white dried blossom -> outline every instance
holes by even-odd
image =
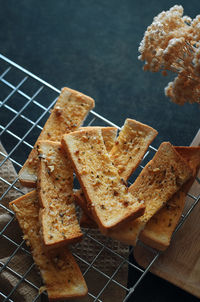
[[[182,74],[181,71],[172,83],[171,81],[165,89],[165,95],[171,98],[172,101],[180,105],[182,105],[186,102],[190,103],[194,103],[195,102],[200,103],[200,89],[199,82],[196,81],[185,74],[184,70]]]
[[[185,102],[194,103],[200,103],[199,93],[200,89],[200,14],[193,20],[187,16],[183,16],[183,7],[176,5],[169,9],[171,10],[161,12],[158,16],[154,17],[152,24],[148,27],[140,44],[139,48],[140,56],[137,58],[145,62],[143,69],[155,72],[161,71],[163,75],[167,75],[167,71],[172,71],[178,74],[174,81],[169,83],[165,90],[165,94],[173,101],[179,104],[184,104]]]

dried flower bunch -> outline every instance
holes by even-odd
[[[192,103],[200,103],[200,14],[193,20],[187,16],[183,16],[183,6],[174,5],[169,11],[164,11],[154,18],[153,23],[148,27],[140,44],[139,51],[141,54],[139,57],[140,60],[145,61],[144,70],[149,70],[153,72],[161,71],[163,75],[167,75],[167,71],[172,71],[178,74],[174,81],[169,83],[165,90],[166,96],[170,97],[172,101],[180,105],[181,105],[187,102]]]

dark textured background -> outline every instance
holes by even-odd
[[[137,1],[101,0],[73,0],[61,0],[57,1],[49,0],[38,1],[28,0],[15,1],[7,0],[0,0],[0,52],[4,55],[58,88],[67,86],[85,93],[93,97],[96,102],[95,111],[119,125],[123,125],[125,118],[130,117],[150,125],[158,130],[159,134],[154,143],[156,147],[163,141],[169,140],[174,145],[189,145],[200,126],[200,107],[196,104],[192,105],[188,104],[181,107],[170,102],[165,96],[163,91],[170,78],[165,78],[160,75],[142,71],[142,62],[138,61],[138,47],[147,26],[151,24],[153,17],[163,10],[167,10],[175,4],[182,4],[185,10],[185,14],[194,17],[200,13],[200,0],[181,1],[177,2],[166,0],[143,0]],[[144,283],[136,292],[134,301],[173,301],[178,298],[184,301],[196,301],[195,298],[163,281],[153,277],[149,273]]]

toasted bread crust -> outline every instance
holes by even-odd
[[[128,223],[122,228],[117,231],[113,231],[109,232],[109,236],[131,245],[136,245],[140,233],[144,228],[146,224],[154,214],[162,208],[165,204],[180,188],[191,176],[192,172],[187,163],[183,160],[170,143],[164,141],[160,146],[152,160],[147,164],[133,184],[129,187],[129,191],[137,198],[144,201],[146,207],[145,210],[144,215],[129,223]]]
[[[83,212],[84,213],[81,213],[80,221],[80,225],[83,227],[94,227],[96,228],[97,226],[93,219],[90,207],[88,206],[87,201],[84,196],[82,189],[75,191],[74,194],[75,200],[78,205],[82,208]],[[100,129],[102,133],[103,140],[107,151],[110,152],[110,151],[114,145],[115,142],[118,129],[114,127],[101,127],[97,126],[93,127],[89,126],[91,127],[80,127],[79,130],[83,130]]]
[[[83,122],[88,113],[94,106],[94,100],[91,98],[81,93],[66,87],[61,90],[61,93],[41,133],[38,138],[34,147],[30,153],[28,158],[19,173],[19,179],[22,185],[29,187],[36,187],[37,175],[37,164],[38,166],[37,152],[35,147],[39,140],[45,140],[58,141],[64,133],[68,133],[77,129]]]
[[[159,210],[148,222],[145,227],[142,231],[139,237],[140,240],[147,245],[158,250],[163,251],[170,245],[171,238],[172,234],[178,223],[181,217],[183,209],[185,204],[186,194],[180,190],[174,194],[164,207]]]
[[[115,143],[118,129],[114,127],[108,127],[92,126],[88,126],[86,127],[80,127],[79,130],[84,130],[100,129],[102,134],[103,139],[107,152],[110,152],[113,147]]]
[[[133,219],[141,215],[144,211],[144,206],[140,204],[127,192],[127,188],[121,183],[117,170],[112,164],[105,147],[100,129],[90,129],[92,130],[78,131],[63,136],[62,143],[72,161],[76,173],[88,203],[91,204],[92,213],[99,227],[102,232],[107,232],[108,229],[112,229],[128,220]]]
[[[191,177],[192,173],[191,169],[175,150],[173,146],[169,142],[165,142],[160,145],[158,150],[153,158],[145,167],[142,171],[139,176],[134,183],[134,184],[130,186],[129,191],[134,195],[145,200],[145,202],[151,201],[148,203],[150,207],[147,207],[143,216],[143,221],[147,221],[154,213],[156,211],[164,205],[167,200],[169,200],[174,193],[178,191],[183,184]],[[154,204],[157,208],[152,207],[152,199],[154,200]]]
[[[192,170],[193,176],[185,183],[183,185],[177,193],[172,196],[172,197],[162,209],[151,218],[140,235],[141,241],[153,248],[163,251],[169,246],[171,241],[172,235],[179,221],[183,211],[185,204],[186,195],[194,181],[196,175],[200,165],[200,147],[175,147],[175,150],[184,158]]]
[[[49,299],[51,300],[62,299],[66,299],[85,296],[88,290],[85,281],[79,268],[74,258],[67,248],[63,248],[55,249],[51,251],[47,251],[44,246],[40,236],[39,213],[40,208],[36,191],[33,191],[13,201],[9,205],[10,207],[15,213],[27,243],[31,248],[33,258],[40,271],[46,287]]]
[[[114,165],[118,170],[119,175],[126,181],[135,170],[138,166],[142,159],[150,144],[157,135],[157,131],[154,129],[146,125],[131,119],[126,119],[125,123],[116,140],[114,145],[114,135],[109,129],[110,127],[101,128],[104,141],[107,150]],[[86,214],[87,215],[83,218],[85,226],[88,214],[92,218],[90,213],[88,213],[87,207],[83,208]],[[84,207],[84,203],[86,200],[80,196],[77,196],[78,201],[82,203],[80,206]],[[92,225],[90,221],[88,221],[88,226]],[[90,127],[89,129],[94,127]]]
[[[69,160],[60,143],[48,141],[40,141],[37,145],[39,159],[38,179],[37,186],[38,194],[42,209],[40,209],[40,220],[43,240],[47,248],[52,248],[67,244],[76,242],[81,239],[83,235],[80,228],[76,214],[73,193],[73,171],[70,160]]]
[[[158,132],[154,129],[150,127],[135,120],[130,119],[126,119],[121,131],[120,131],[114,146],[113,147],[110,152],[110,156],[115,166],[118,170],[119,175],[126,181],[136,169],[144,156],[149,146],[156,136],[157,136]]]

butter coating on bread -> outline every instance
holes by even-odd
[[[146,152],[149,146],[156,136],[157,136],[158,132],[154,129],[149,126],[132,119],[126,119],[121,131],[120,131],[114,146],[110,152],[110,156],[115,166],[118,170],[119,175],[126,181],[136,169],[140,163]]]
[[[177,193],[172,196],[167,202],[166,205],[151,218],[140,235],[140,240],[153,248],[164,251],[170,244],[173,233],[181,217],[185,205],[186,195],[194,181],[196,175],[200,164],[200,147],[175,147],[175,149],[186,161],[192,170],[193,176],[185,183],[183,185]]]
[[[82,189],[79,189],[74,192],[75,201],[82,209],[83,210],[80,217],[80,225],[83,227],[94,227],[96,228],[97,226],[93,219],[90,207],[88,206],[87,201],[84,196]],[[93,127],[91,126],[89,127],[81,127],[78,129],[83,130],[99,129],[101,130],[103,139],[107,152],[111,152],[110,151],[114,145],[115,142],[118,129],[114,127],[103,127],[97,126]]]
[[[80,270],[74,258],[70,252],[66,247],[55,249],[51,251],[47,251],[44,246],[40,236],[39,211],[40,208],[36,191],[33,191],[13,201],[9,204],[10,208],[14,211],[27,243],[31,248],[33,258],[36,264],[39,269],[47,290],[48,296],[50,300],[63,299],[67,299],[85,296],[87,293],[87,286]]]
[[[170,245],[171,237],[180,219],[185,205],[186,195],[183,191],[179,190],[178,192],[173,195],[163,208],[162,208],[149,220],[144,229],[141,233],[139,237],[140,240],[147,245],[158,250],[163,251]]]
[[[115,143],[118,129],[114,127],[110,127],[92,126],[88,126],[86,127],[82,127],[78,128],[81,130],[85,130],[100,129],[102,134],[103,139],[107,152],[110,152],[113,147]]]
[[[75,242],[81,239],[83,235],[80,228],[76,215],[73,192],[73,169],[69,159],[62,147],[61,143],[48,141],[40,141],[37,145],[39,159],[38,179],[37,186],[38,194],[41,205],[40,214],[41,230],[42,237],[46,246],[50,248],[59,246]]]
[[[146,224],[156,212],[160,210],[166,203],[192,175],[192,171],[188,165],[169,142],[163,142],[160,146],[153,158],[144,168],[133,184],[129,188],[129,192],[140,201],[143,201],[145,205],[145,210],[144,214],[135,220],[126,224],[122,228],[118,228],[118,230],[109,232],[110,237],[131,245],[136,245],[140,233],[144,228]]]
[[[157,131],[150,127],[135,120],[130,119],[126,119],[126,120],[114,144],[113,136],[111,134],[109,130],[110,127],[101,128],[102,130],[102,134],[106,148],[114,165],[118,170],[119,175],[126,181],[135,170],[138,166],[147,150],[150,144],[157,135]],[[85,200],[84,197],[79,195],[76,199],[80,204],[80,206],[84,207]],[[87,213],[88,212],[87,208],[83,208],[87,215],[91,217],[91,213]],[[86,224],[87,216],[79,222],[83,221],[85,226]],[[93,226],[89,220],[88,226]],[[111,149],[110,145],[113,146]]]
[[[129,220],[133,219],[143,214],[144,210],[144,205],[138,202],[128,191],[128,189],[121,180],[116,168],[113,165],[105,147],[100,129],[92,129],[90,130],[83,130],[74,132],[63,136],[62,143],[72,161],[75,171],[80,183],[87,201],[91,206],[92,214],[99,227],[102,232],[106,232]]]
[[[57,141],[61,140],[61,136],[65,133],[68,133],[75,130],[82,124],[88,113],[94,106],[94,100],[91,98],[79,92],[65,87],[61,91],[61,93],[46,123],[38,138],[34,147],[30,153],[28,158],[19,173],[19,179],[22,185],[29,187],[36,187],[37,175],[37,168],[38,162],[36,146],[39,140],[44,140]]]

